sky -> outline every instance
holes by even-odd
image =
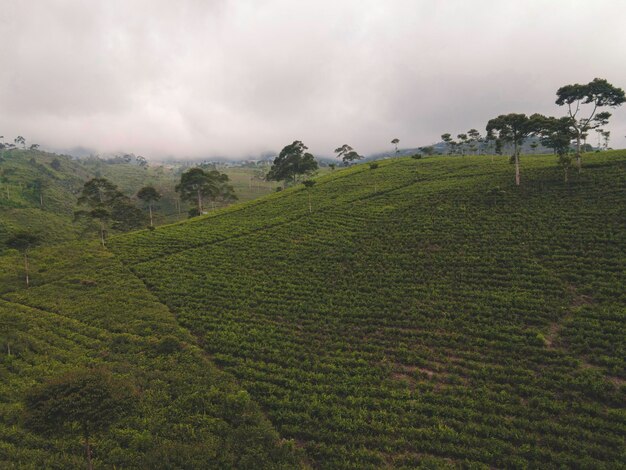
[[[489,118],[512,112],[563,115],[565,110],[554,104],[556,89],[568,83],[587,83],[597,76],[626,89],[626,27],[626,1],[617,0],[259,0],[0,0],[0,135],[11,141],[17,134],[48,149],[88,148],[95,153],[133,152],[154,160],[165,158],[255,157],[264,152],[275,152],[295,140],[302,140],[316,156],[332,155],[333,149],[347,143],[363,155],[392,149],[391,140],[398,137],[402,149],[436,143],[445,131],[455,135],[474,127],[483,132]],[[611,147],[626,148],[626,105],[613,111]]]

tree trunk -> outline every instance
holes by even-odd
[[[308,201],[309,209],[309,213],[312,214],[312,208],[311,199],[311,195],[309,191],[307,191],[308,195]]]
[[[520,168],[519,155],[516,150],[515,157],[515,181],[517,186],[521,185],[520,184]]]
[[[581,160],[581,156],[580,151],[581,143],[580,132],[577,136],[576,147],[576,155],[578,171],[580,174],[582,165]]]
[[[565,166],[564,171],[564,182],[568,183],[568,168],[569,167]]]
[[[92,456],[90,444],[88,435],[85,435],[85,450],[87,462],[87,466],[88,470],[93,470]]]
[[[199,215],[203,214],[202,213],[202,199],[201,192],[199,189],[197,192],[198,203],[198,207]]]
[[[104,236],[105,230],[104,225],[102,222],[100,228],[101,239],[101,243],[104,248],[105,246],[105,234]]]
[[[25,265],[25,276],[26,286],[28,289],[29,285],[29,265],[27,252],[24,253]]]
[[[43,208],[43,194],[44,193],[40,192],[40,207]]]
[[[150,202],[149,207],[150,224],[151,228],[153,225],[153,216],[152,209],[152,205]]]

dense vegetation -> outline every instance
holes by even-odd
[[[138,402],[131,413],[114,423],[107,432],[91,437],[95,468],[260,468],[294,468],[296,460],[290,443],[281,441],[250,396],[229,377],[215,368],[188,333],[179,327],[171,313],[146,290],[144,285],[113,257],[94,244],[71,244],[40,248],[32,253],[33,282],[30,289],[24,289],[18,254],[0,257],[0,421],[0,468],[84,468],[83,437],[58,430],[43,434],[26,425],[32,420],[32,411],[25,416],[25,400],[41,383],[80,369],[106,368],[119,380],[131,383],[138,392]]]
[[[182,165],[175,166],[151,165],[145,162],[140,165],[120,158],[103,159],[94,157],[83,159],[49,153],[34,149],[0,150],[0,254],[5,250],[5,242],[16,233],[26,232],[40,236],[43,244],[49,245],[72,240],[99,237],[101,224],[98,219],[82,218],[78,224],[74,216],[77,210],[86,211],[86,206],[77,205],[85,182],[93,179],[106,180],[115,185],[122,195],[128,197],[129,206],[121,219],[108,221],[112,232],[122,224],[125,231],[134,226],[147,226],[150,220],[149,211],[153,211],[153,224],[158,225],[186,219],[188,215],[188,208],[174,188],[180,181],[180,174],[184,169]],[[264,176],[268,169],[263,166],[250,165],[232,168],[220,168],[220,172],[228,174],[238,200],[247,201],[266,194],[275,188],[275,184],[264,181]],[[137,197],[137,193],[145,186],[154,187],[160,196],[158,200],[148,204]],[[220,197],[211,199],[210,210],[227,205],[232,201]],[[142,210],[145,216],[133,212],[134,206]]]
[[[523,185],[515,188],[508,157],[404,158],[383,161],[376,167],[359,165],[318,178],[314,187],[299,186],[186,223],[120,236],[111,241],[112,249],[176,315],[180,324],[197,334],[204,349],[221,368],[232,374],[262,407],[283,438],[295,439],[315,467],[336,468],[440,466],[560,468],[614,468],[626,466],[625,279],[626,152],[585,155],[583,171],[565,182],[553,156],[522,156]]]

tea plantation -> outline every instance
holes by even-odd
[[[187,332],[178,326],[173,316],[118,260],[95,244],[75,243],[37,249],[31,256],[33,288],[22,288],[21,258],[7,255],[0,259],[0,469],[64,469],[85,467],[81,437],[61,430],[46,436],[33,433],[23,425],[24,394],[43,380],[80,367],[104,367],[136,388],[139,398],[136,409],[104,434],[96,436],[93,442],[95,468],[294,468],[300,460],[291,443],[282,441],[249,395],[227,375],[217,370]]]
[[[115,237],[110,244],[113,253],[174,313],[180,325],[192,332],[213,362],[232,375],[261,407],[282,438],[291,439],[306,454],[302,464],[320,468],[440,467],[495,468],[626,468],[626,151],[585,155],[583,171],[565,183],[553,156],[522,156],[522,187],[515,188],[509,158],[476,156],[386,160],[373,170],[366,164],[323,175],[312,188],[296,187],[187,222]],[[122,334],[123,328],[104,332],[97,322],[70,336],[72,317],[52,341],[71,342],[73,349],[107,335]],[[139,313],[133,340],[143,344],[150,319]],[[28,293],[28,308],[59,309]],[[23,293],[2,296],[9,302],[27,303]],[[23,437],[8,435],[13,446],[23,446]],[[191,417],[178,417],[189,427]]]

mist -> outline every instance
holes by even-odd
[[[621,59],[626,48],[626,4],[622,1],[434,1],[283,1],[277,0],[255,1],[87,1],[55,0],[24,2],[1,0],[0,32],[5,39],[0,44],[0,134],[10,139],[19,134],[45,148],[64,149],[80,146],[102,153],[133,152],[153,159],[221,157],[239,158],[277,151],[294,140],[302,140],[315,155],[331,155],[334,148],[347,142],[362,154],[391,150],[391,139],[398,137],[403,148],[436,143],[443,132],[459,133],[475,127],[482,132],[488,119],[509,112],[563,115],[565,111],[554,104],[556,90],[563,85],[602,77],[618,87],[626,88],[626,62]],[[626,147],[626,109],[615,109],[608,130],[612,130],[611,147]]]

